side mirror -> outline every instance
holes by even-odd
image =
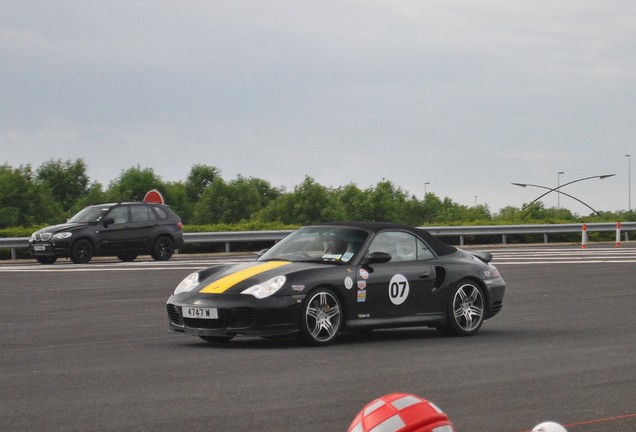
[[[105,217],[102,222],[104,227],[106,227],[115,223],[115,220],[111,217]]]
[[[373,252],[369,254],[367,261],[369,264],[378,263],[384,263],[389,262],[392,258],[392,257],[389,253],[377,251],[378,252]]]

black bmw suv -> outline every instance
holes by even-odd
[[[75,263],[87,263],[95,256],[116,256],[123,261],[132,261],[140,254],[150,254],[154,260],[169,260],[175,251],[183,245],[183,234],[181,220],[177,214],[166,205],[140,202],[129,203],[112,203],[89,206],[77,213],[64,224],[49,226],[33,233],[29,241],[31,254],[40,264],[52,264],[60,257],[68,257]]]

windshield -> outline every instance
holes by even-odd
[[[110,206],[98,205],[87,207],[81,210],[68,220],[69,223],[93,223],[98,221],[110,208]]]
[[[363,230],[352,228],[321,226],[302,228],[294,232],[278,243],[262,256],[258,261],[277,260],[340,263],[347,263],[354,257],[368,236],[367,232]]]

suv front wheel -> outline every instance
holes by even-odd
[[[46,265],[52,264],[56,262],[57,258],[56,256],[45,256],[43,257],[38,257],[34,258],[41,264]]]
[[[118,259],[119,259],[124,262],[130,262],[134,261],[137,257],[139,255],[135,252],[131,252],[127,251],[126,252],[122,252],[117,255]]]
[[[92,242],[88,239],[84,238],[80,238],[72,245],[70,253],[70,258],[74,263],[79,264],[84,264],[89,262],[92,258],[94,254],[94,246]]]

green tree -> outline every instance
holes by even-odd
[[[271,183],[263,179],[250,177],[247,181],[251,187],[255,188],[260,198],[260,206],[264,208],[271,202],[281,196],[283,192],[282,188],[277,188],[272,186]]]
[[[520,211],[518,208],[511,206],[507,206],[501,209],[500,209],[498,213],[494,217],[497,222],[507,224],[513,224],[520,220]]]
[[[367,189],[365,195],[366,199],[363,205],[362,216],[364,220],[373,221],[388,221],[401,222],[399,210],[404,204],[406,195],[401,189],[396,187],[391,181],[383,180],[376,184],[375,188],[371,188]]]
[[[104,192],[100,183],[94,182],[88,187],[88,189],[84,196],[79,199],[74,203],[70,209],[70,213],[71,215],[76,213],[85,207],[91,205],[103,203],[108,201],[106,193]]]
[[[364,220],[364,204],[366,200],[365,193],[356,185],[352,183],[337,189],[331,193],[331,198],[330,202],[332,207],[332,213],[335,220],[353,220],[357,221]]]
[[[401,213],[402,213],[401,222],[408,225],[417,226],[423,226],[425,219],[425,205],[423,201],[419,200],[414,196],[412,196],[404,202],[404,207]]]
[[[211,166],[201,164],[197,164],[192,166],[191,170],[187,178],[185,185],[187,195],[192,202],[198,201],[202,196],[205,190],[215,179],[220,178],[221,173],[219,169]]]
[[[432,225],[440,221],[440,217],[438,216],[442,213],[443,205],[443,201],[437,196],[434,193],[428,192],[425,197],[422,203],[422,223],[425,225]]]
[[[467,207],[456,203],[451,199],[446,197],[442,200],[442,204],[440,210],[437,215],[437,220],[442,223],[447,224],[457,224],[467,213]]]
[[[230,182],[225,182],[222,178],[218,177],[209,185],[205,189],[201,198],[195,206],[193,221],[198,224],[219,223],[234,223],[249,220],[272,200],[278,197],[279,193],[263,180],[252,178],[245,178],[239,175],[236,179]]]
[[[108,199],[116,202],[131,201],[141,201],[147,192],[153,189],[157,189],[163,195],[165,191],[164,185],[160,177],[154,173],[153,168],[147,168],[143,169],[138,165],[121,172],[117,179],[110,183],[107,193]]]
[[[22,166],[15,169],[4,163],[0,168],[0,228],[37,225],[39,224],[60,222],[63,213],[61,205],[53,198],[50,188],[45,183],[37,182],[30,165]]]
[[[542,202],[538,201],[523,207],[525,207],[519,214],[521,223],[555,223],[572,222],[576,219],[568,209],[562,209],[558,210],[554,207],[550,208],[546,208]]]
[[[68,212],[78,200],[87,195],[89,187],[89,178],[86,173],[87,167],[83,159],[69,160],[63,161],[60,159],[51,159],[40,166],[37,170],[37,180],[44,183],[50,188],[53,198],[57,200],[61,205],[64,211]]]
[[[190,223],[194,212],[194,208],[196,203],[190,200],[187,194],[185,184],[181,182],[170,182],[165,184],[165,192],[164,197],[165,203],[169,205],[179,216],[184,224]]]
[[[466,222],[474,223],[475,222],[487,222],[492,220],[492,215],[487,205],[481,204],[475,206],[466,208],[466,213],[463,219]]]
[[[260,213],[260,217],[265,221],[304,225],[317,223],[332,220],[334,215],[333,208],[329,203],[330,195],[328,188],[317,183],[313,178],[306,176],[302,184],[295,187],[293,192],[285,194],[274,200]]]

